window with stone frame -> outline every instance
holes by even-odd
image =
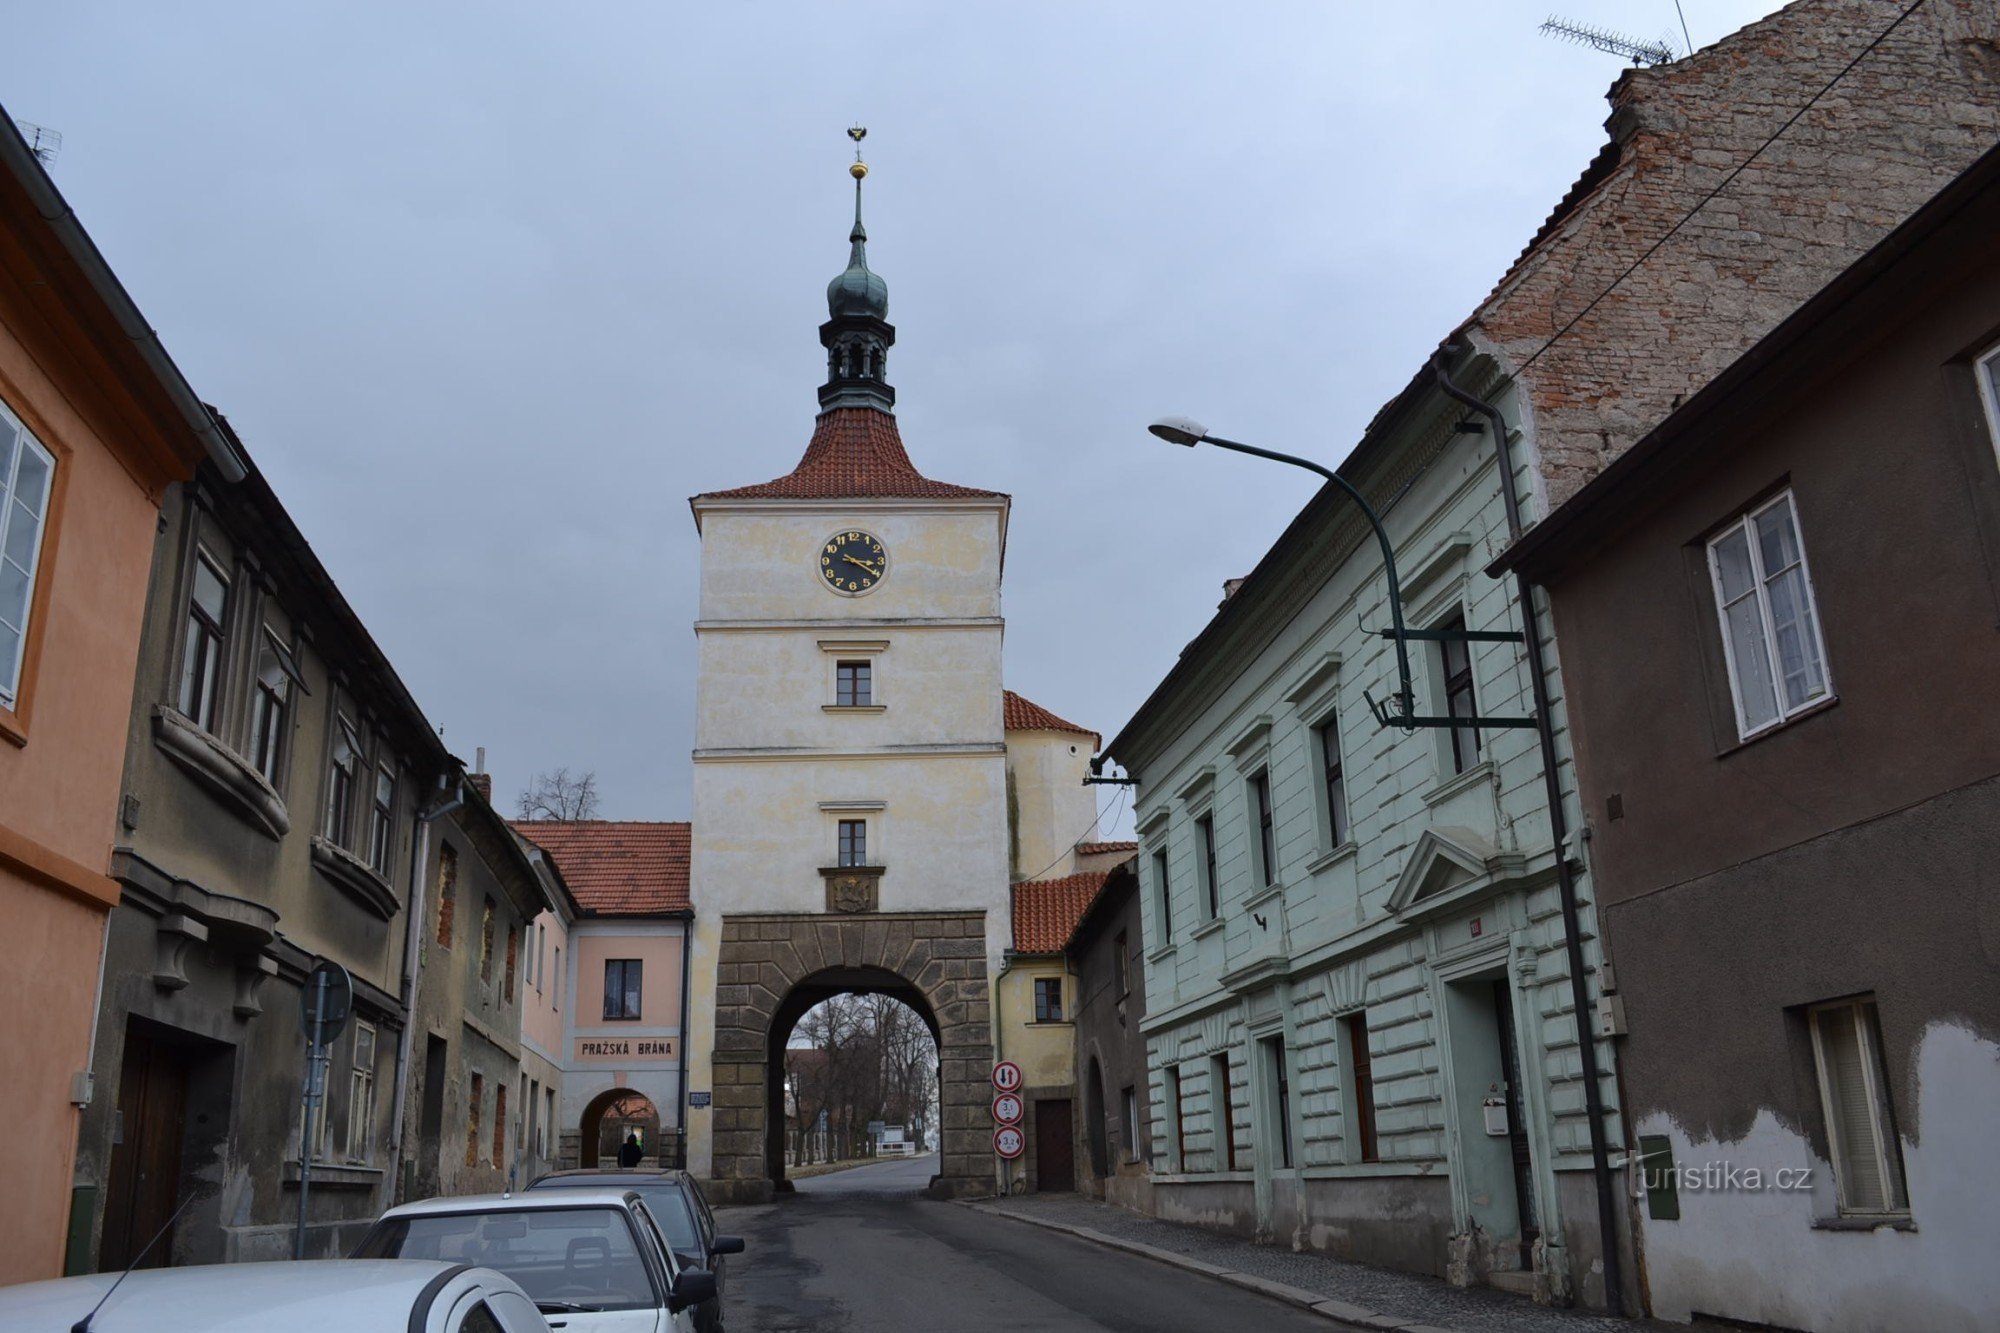
[[[4,405],[0,403],[0,708],[17,709],[26,665],[26,649],[45,534],[50,524],[49,510],[55,475],[55,458]]]
[[[1213,920],[1219,916],[1219,883],[1217,873],[1214,822],[1212,814],[1205,814],[1195,821],[1208,920]]]
[[[1254,826],[1254,845],[1256,853],[1255,883],[1260,887],[1276,883],[1277,873],[1273,806],[1269,773],[1268,769],[1260,769],[1249,779],[1250,811]]]
[[[346,1156],[350,1163],[366,1164],[370,1156],[375,1099],[376,1029],[368,1023],[356,1022],[350,1076]]]
[[[1469,643],[1461,638],[1448,638],[1437,642],[1444,696],[1444,714],[1449,717],[1470,719],[1478,716],[1475,686]],[[1482,748],[1481,735],[1477,727],[1454,727],[1448,731],[1451,770],[1453,774],[1462,774],[1479,762]],[[1433,628],[1442,631],[1463,633],[1467,627],[1462,612],[1437,623]]]
[[[1344,846],[1350,839],[1349,815],[1339,734],[1338,714],[1326,718],[1313,732],[1325,812],[1329,849]]]
[[[837,840],[837,864],[842,867],[868,866],[867,851],[867,821],[859,819],[844,819],[838,821]]]
[[[1158,910],[1160,944],[1162,948],[1172,940],[1173,930],[1169,859],[1166,851],[1162,850],[1153,854],[1153,871]]]
[[[329,842],[345,847],[352,834],[355,798],[363,752],[359,734],[345,715],[336,712],[332,750],[329,763],[327,798],[322,832]]]
[[[389,878],[394,844],[396,781],[393,769],[386,764],[380,764],[376,768],[370,818],[370,866],[382,877]]]
[[[275,787],[280,786],[290,728],[292,692],[298,672],[295,656],[267,624],[259,642],[259,659],[254,680],[251,710],[250,757],[256,770]]]
[[[230,602],[230,581],[218,562],[197,547],[191,576],[178,706],[180,712],[205,731],[214,733],[222,691]]]
[[[872,666],[869,661],[857,661],[841,661],[836,664],[836,707],[872,707]]]

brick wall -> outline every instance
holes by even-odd
[[[1472,331],[1529,389],[1531,443],[1549,503],[1560,503],[2000,139],[2000,7],[1991,0],[1927,0],[1753,161],[1757,148],[1907,10],[1910,0],[1802,0],[1673,65],[1627,72],[1611,89],[1610,147],[1476,314]],[[1547,352],[1534,354],[1740,165],[1750,164]]]

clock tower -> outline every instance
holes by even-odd
[[[937,1193],[987,1193],[995,1176],[990,1124],[991,986],[1010,938],[1006,754],[1003,728],[1001,574],[1010,499],[1005,494],[932,480],[915,467],[900,437],[885,357],[894,340],[884,280],[868,267],[858,150],[849,263],[828,286],[828,318],[818,331],[828,361],[812,435],[795,469],[769,482],[698,495],[690,502],[702,542],[690,882],[696,917],[690,956],[688,1166],[724,1200],[755,1201],[783,1184],[782,1050],[792,1026],[811,1004],[843,991],[891,992],[922,1014],[940,1040],[942,1146]]]

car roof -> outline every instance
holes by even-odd
[[[633,1189],[607,1186],[599,1188],[581,1188],[535,1193],[523,1192],[431,1198],[399,1205],[382,1213],[383,1220],[412,1216],[418,1216],[577,1207],[592,1205],[623,1207]]]
[[[531,1185],[550,1180],[587,1177],[604,1177],[630,1180],[636,1185],[663,1182],[681,1183],[688,1179],[688,1173],[678,1169],[648,1168],[624,1168],[608,1167],[575,1168],[549,1172],[537,1177]]]
[[[101,1273],[0,1288],[0,1328],[66,1328],[84,1317],[115,1283],[118,1287],[91,1324],[92,1333],[207,1333],[266,1333],[273,1327],[381,1329],[405,1330],[415,1303],[428,1284],[456,1271],[473,1271],[458,1263],[424,1260],[314,1260],[225,1264],[134,1270],[118,1285],[119,1273]]]

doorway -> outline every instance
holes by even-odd
[[[1066,1099],[1042,1099],[1034,1102],[1035,1114],[1034,1127],[1036,1143],[1036,1188],[1038,1192],[1074,1192],[1076,1188],[1074,1145],[1072,1122],[1072,1100]]]
[[[230,1060],[228,1047],[202,1041],[140,1018],[128,1019],[121,1067],[114,1143],[107,1172],[104,1221],[98,1260],[100,1272],[167,1265],[175,1258],[176,1232],[189,1226],[187,1214],[168,1226],[192,1185],[186,1163],[193,1152],[212,1150],[226,1135]],[[200,1104],[198,1123],[190,1126],[197,1100]]]
[[[1455,1167],[1463,1179],[1468,1222],[1489,1237],[1493,1268],[1532,1270],[1534,1245],[1539,1236],[1530,1140],[1523,1110],[1522,1076],[1510,985],[1503,969],[1445,985],[1444,992],[1462,1161]]]
[[[441,1193],[441,1174],[443,1115],[448,1056],[448,1047],[445,1038],[427,1033],[423,1077],[423,1088],[412,1198],[429,1198]]]

